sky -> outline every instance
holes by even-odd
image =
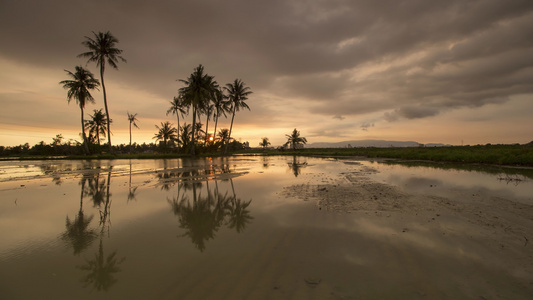
[[[235,118],[232,137],[257,147],[262,137],[268,137],[273,146],[282,145],[295,127],[310,143],[373,139],[459,145],[529,143],[533,138],[533,0],[453,0],[445,1],[403,0],[277,0],[261,1],[239,0],[144,1],[134,0],[0,0],[0,145],[9,146],[24,144],[51,143],[56,134],[62,134],[65,139],[81,140],[80,110],[74,101],[67,103],[66,92],[58,82],[68,79],[65,70],[73,71],[76,65],[87,67],[99,79],[99,68],[76,55],[87,50],[81,43],[94,32],[109,31],[119,40],[117,46],[128,63],[119,62],[118,70],[107,68],[104,76],[112,125],[112,144],[129,143],[127,112],[137,113],[139,129],[132,129],[134,143],[154,142],[155,126],[165,121],[178,124],[174,115],[165,115],[172,99],[183,85],[177,80],[187,78],[199,64],[222,86],[240,78],[253,92],[246,101],[251,110],[238,112]],[[101,91],[93,91],[96,104],[87,104],[85,117],[104,106]],[[231,118],[219,120],[219,128],[229,128]]]

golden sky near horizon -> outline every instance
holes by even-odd
[[[81,42],[94,31],[109,31],[120,40],[118,44],[128,62],[119,64],[119,70],[107,69],[105,74],[114,144],[129,142],[127,112],[138,114],[140,129],[133,129],[133,140],[138,143],[150,143],[160,122],[169,121],[176,125],[176,117],[166,114],[169,104],[181,86],[177,79],[185,79],[199,63],[222,86],[240,77],[253,91],[247,102],[252,110],[239,112],[235,118],[233,137],[256,147],[262,137],[268,137],[274,146],[285,143],[285,135],[297,128],[309,143],[372,139],[452,144],[527,143],[533,140],[533,39],[533,2],[528,0],[428,1],[303,1],[151,1],[65,1],[7,0],[0,2],[0,145],[9,146],[43,141],[49,144],[59,132],[67,139],[80,140],[80,109],[74,102],[67,105],[66,92],[58,82],[67,78],[64,69],[73,70],[76,65],[86,65],[86,60],[75,56],[85,51]],[[103,106],[102,93],[94,90],[95,104],[87,104],[85,117]],[[229,128],[230,118],[220,120],[218,128]],[[94,64],[88,66],[98,79],[98,70]]]

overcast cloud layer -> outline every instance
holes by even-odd
[[[373,138],[459,144],[464,138],[470,143],[528,142],[533,139],[530,117],[533,107],[533,0],[426,1],[378,1],[372,0],[350,1],[325,0],[321,1],[215,1],[76,1],[0,0],[0,145],[20,144],[35,139],[51,142],[51,137],[60,132],[77,139],[79,113],[74,104],[66,105],[66,93],[57,82],[66,78],[64,70],[87,62],[75,56],[85,50],[80,43],[94,31],[109,31],[117,37],[127,64],[120,64],[118,71],[108,69],[106,73],[114,137],[119,142],[127,142],[127,111],[139,114],[141,130],[134,132],[143,141],[150,142],[155,130],[154,124],[175,118],[165,115],[168,104],[180,86],[176,79],[186,78],[199,63],[222,85],[240,77],[254,91],[248,103],[253,110],[236,115],[235,136],[256,145],[262,136],[268,136],[274,144],[284,143],[284,135],[296,127],[312,142]],[[87,112],[103,107],[100,93],[94,92],[97,104],[87,106]],[[89,68],[98,75],[96,67],[90,63]],[[43,127],[43,133],[36,133],[35,127]]]

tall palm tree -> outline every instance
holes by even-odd
[[[302,145],[307,143],[307,139],[304,137],[300,137],[300,131],[299,131],[295,128],[291,134],[286,136],[288,139],[286,143],[286,145],[291,145],[292,150],[296,150],[297,145]]]
[[[139,128],[137,124],[136,125],[136,121],[138,121],[137,117],[136,119],[137,114],[130,114],[128,111],[127,114],[129,122],[129,123],[130,143],[129,148],[131,154],[132,140],[132,133],[131,128],[132,130],[132,125],[136,127],[137,128]]]
[[[123,51],[115,47],[119,40],[108,31],[104,33],[100,32],[96,33],[93,31],[94,38],[85,36],[86,40],[81,44],[90,49],[89,51],[79,54],[78,57],[88,58],[88,62],[96,62],[96,64],[100,69],[100,75],[103,93],[104,102],[107,120],[107,124],[110,124],[110,118],[106,94],[106,90],[104,80],[104,74],[106,63],[110,65],[113,69],[118,69],[117,63],[120,60],[125,63],[127,61],[121,55]],[[112,153],[110,126],[109,125],[107,134],[108,140],[109,152]]]
[[[224,117],[226,117],[226,113],[231,111],[230,110],[230,106],[229,102],[223,92],[220,88],[215,91],[215,92],[213,100],[214,108],[215,127],[213,135],[215,136],[217,131],[216,132],[217,128],[218,120],[220,115],[224,115]]]
[[[163,140],[166,148],[167,144],[167,140],[175,140],[177,137],[176,132],[177,134],[177,129],[173,127],[171,123],[167,121],[165,123],[161,122],[161,127],[160,127],[156,125],[154,126],[158,129],[158,133],[155,134],[153,138],[157,140],[155,141]]]
[[[196,118],[198,113],[202,111],[210,99],[212,99],[214,92],[218,87],[218,85],[214,79],[214,77],[204,73],[204,67],[200,64],[186,80],[180,79],[178,80],[185,84],[185,86],[179,89],[179,95],[183,100],[185,105],[192,108],[193,119],[191,124],[196,124]],[[196,141],[195,132],[195,126],[192,126],[192,140],[191,155],[195,156],[195,145]]]
[[[76,66],[74,74],[66,69],[67,75],[72,79],[60,81],[60,84],[62,84],[64,89],[67,89],[67,96],[68,104],[74,98],[79,106],[81,111],[81,118],[82,132],[84,144],[84,149],[86,154],[89,154],[87,139],[85,132],[84,119],[84,109],[86,102],[90,102],[94,103],[94,99],[90,93],[90,90],[97,89],[99,83],[97,79],[95,79],[93,74],[89,71],[80,66]]]
[[[246,109],[250,110],[249,106],[244,102],[252,92],[249,87],[246,87],[244,82],[239,79],[235,79],[233,83],[226,84],[224,88],[228,94],[228,98],[231,104],[232,110],[232,118],[230,127],[229,132],[229,137],[231,138],[232,127],[236,111],[240,111],[240,109]],[[228,145],[227,143],[223,152],[226,153]]]
[[[177,128],[179,132],[180,128],[180,114],[183,118],[188,111],[188,108],[186,107],[184,102],[182,98],[180,97],[174,97],[172,101],[170,101],[171,107],[167,110],[166,114],[167,116],[171,113],[176,115],[178,124],[177,122],[178,127]]]
[[[91,119],[86,121],[85,125],[88,130],[90,135],[95,135],[99,146],[100,146],[100,135],[104,136],[105,137],[106,136],[107,126],[107,122],[105,113],[102,112],[102,109],[97,110],[95,109],[93,115],[90,115]]]

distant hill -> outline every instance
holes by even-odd
[[[417,147],[420,145],[418,142],[410,141],[397,141],[375,140],[353,140],[351,141],[346,141],[334,143],[330,143],[320,142],[307,144],[305,147],[308,148],[337,148],[360,147],[376,147],[380,148],[395,147]],[[445,146],[444,144],[436,143],[431,143],[429,144],[425,144],[426,147],[438,147]]]

